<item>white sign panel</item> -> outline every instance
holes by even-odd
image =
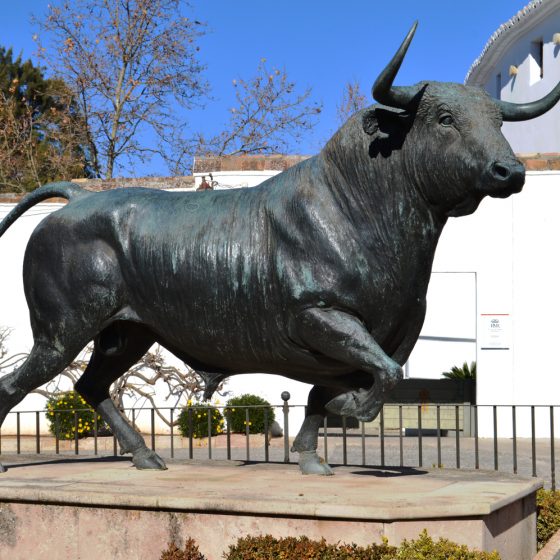
[[[511,345],[511,316],[508,314],[481,314],[481,323],[480,336],[481,350],[509,350]]]

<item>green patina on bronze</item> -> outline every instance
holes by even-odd
[[[251,189],[178,193],[136,188],[89,193],[68,182],[43,186],[23,200],[0,225],[0,235],[29,207],[53,195],[68,198],[68,205],[44,219],[30,238],[25,257],[24,280],[35,344],[25,364],[0,380],[0,419],[31,390],[56,376],[90,340],[94,340],[94,356],[75,389],[102,415],[138,468],[166,468],[164,463],[122,417],[108,397],[108,387],[157,341],[199,372],[207,381],[207,398],[223,378],[240,373],[263,372],[278,374],[312,384],[305,421],[294,443],[303,473],[331,474],[331,468],[317,456],[317,433],[327,411],[371,421],[379,412],[389,392],[402,377],[401,365],[405,363],[420,333],[425,313],[425,299],[437,242],[448,217],[471,214],[486,195],[503,198],[521,190],[526,173],[500,131],[502,120],[531,118],[549,109],[560,98],[560,85],[541,101],[520,107],[493,100],[484,91],[459,84],[428,82],[400,89],[391,85],[415,31],[415,25],[372,89],[379,103],[356,114],[336,133],[319,154]]]

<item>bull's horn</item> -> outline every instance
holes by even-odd
[[[418,92],[418,87],[393,87],[392,83],[399,69],[417,28],[418,23],[416,20],[398,50],[384,70],[379,75],[372,88],[372,95],[375,100],[380,103],[391,107],[400,108],[406,108],[412,99]]]
[[[513,103],[500,100],[494,100],[501,112],[504,121],[520,121],[532,119],[545,113],[553,107],[557,103],[560,98],[560,83],[558,83],[554,89],[547,95],[539,100],[532,102],[520,104]]]

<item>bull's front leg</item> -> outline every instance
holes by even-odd
[[[371,374],[373,378],[371,388],[354,390],[343,393],[329,401],[325,407],[329,412],[343,416],[353,416],[362,421],[373,421],[382,408],[386,395],[403,377],[402,367],[384,352],[359,319],[342,311],[330,309],[309,308],[299,315],[297,322],[297,331],[301,340],[312,349],[339,361]]]
[[[298,463],[303,474],[307,474],[330,475],[334,474],[331,468],[322,457],[317,454],[318,440],[318,431],[322,424],[327,413],[324,405],[334,397],[341,393],[341,390],[329,387],[324,387],[315,385],[311,390],[308,397],[308,402],[305,419],[300,430],[293,443],[292,452],[297,452],[299,455]]]

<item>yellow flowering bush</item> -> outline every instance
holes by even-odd
[[[220,411],[216,408],[210,405],[206,405],[194,403],[190,400],[180,413],[177,421],[179,430],[183,437],[187,437],[191,436],[189,422],[189,409],[192,416],[192,438],[203,438],[208,437],[208,418],[210,413],[211,421],[211,435],[216,436],[224,432],[224,419]]]
[[[76,391],[69,391],[50,398],[48,399],[46,416],[49,424],[49,431],[60,439],[74,439],[76,434],[75,413],[76,411],[78,421],[77,432],[79,438],[90,436],[94,434],[95,417],[96,413]],[[105,430],[107,427],[98,414],[98,431]]]

